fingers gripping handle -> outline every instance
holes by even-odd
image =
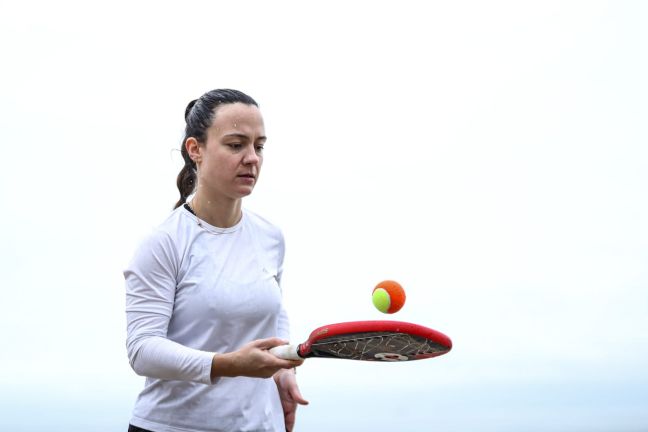
[[[303,358],[298,355],[299,345],[280,345],[270,349],[269,352],[277,357],[288,360],[300,360]]]

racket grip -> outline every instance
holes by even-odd
[[[292,345],[288,344],[286,345],[281,345],[271,348],[269,352],[279,358],[289,360],[300,360],[303,358],[298,355],[299,345]]]

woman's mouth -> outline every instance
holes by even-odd
[[[254,174],[244,173],[245,174],[240,174],[236,177],[240,179],[241,179],[243,183],[250,184],[254,184],[256,178]]]

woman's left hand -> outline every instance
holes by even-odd
[[[308,405],[309,402],[302,397],[296,381],[296,377],[294,369],[283,369],[274,374],[274,379],[277,385],[284,413],[286,431],[291,432],[294,428],[297,405]]]

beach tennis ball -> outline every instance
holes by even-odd
[[[405,291],[399,283],[389,280],[378,283],[372,292],[372,300],[375,307],[381,312],[391,314],[399,311],[403,307],[406,298]]]

